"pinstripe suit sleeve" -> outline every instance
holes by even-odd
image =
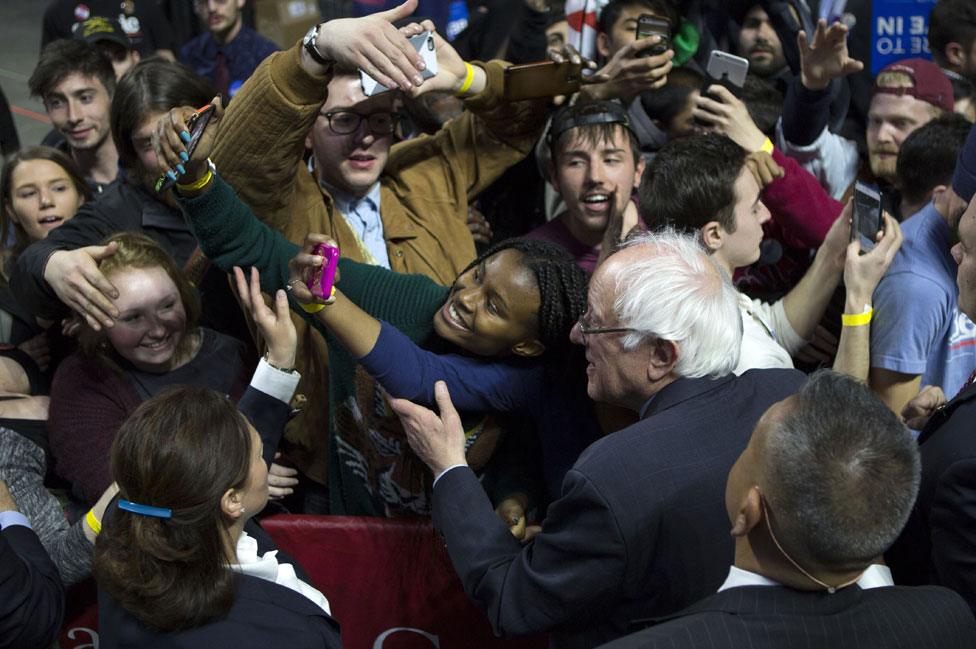
[[[931,560],[937,583],[956,591],[966,600],[972,610],[976,612],[976,564],[972,561],[976,550],[976,459],[970,458],[956,462],[947,468],[939,478],[930,515],[932,551]],[[924,561],[925,557],[918,557],[918,561]]]
[[[495,513],[477,478],[469,468],[451,470],[438,480],[434,493],[434,524],[445,538],[450,556],[468,594],[486,614],[495,632],[501,635],[524,634],[551,628],[587,615],[598,615],[602,605],[615,603],[626,572],[627,552],[618,522],[595,485],[574,469],[565,478],[561,498],[550,507],[542,532],[528,546],[522,547]]]

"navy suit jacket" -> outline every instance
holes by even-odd
[[[103,590],[98,592],[100,643],[101,649],[173,648],[238,649],[274,647],[342,649],[338,623],[308,598],[285,587],[257,577],[237,574],[237,591],[233,606],[226,616],[208,624],[184,631],[163,634],[155,632],[140,623]],[[289,411],[288,405],[249,386],[238,403],[238,408],[250,421],[262,438],[264,459],[270,465],[280,440]],[[278,549],[268,534],[252,519],[245,525],[245,531],[258,542],[258,555]],[[299,564],[279,550],[277,557],[279,563],[292,563],[300,580],[312,583]],[[111,516],[106,516],[105,526],[111,525]],[[114,515],[121,515],[111,506]]]
[[[865,590],[853,585],[834,593],[799,591],[784,587],[744,586],[719,592],[676,615],[657,621],[655,626],[604,645],[601,649],[781,649],[791,647],[827,649],[967,649],[976,646],[976,622],[961,597],[947,589],[935,587],[887,587]]]
[[[932,415],[919,438],[922,467],[922,478],[919,494],[905,530],[886,556],[896,582],[904,585],[937,584],[953,589],[965,599],[976,613],[976,480],[976,386],[970,386],[962,391],[944,407]]]
[[[32,530],[26,526],[12,525],[0,532],[0,648],[25,649],[48,647],[54,641],[61,626],[64,614],[64,589],[56,567]]]
[[[496,633],[508,636],[549,630],[553,647],[592,647],[624,635],[631,620],[676,612],[719,589],[733,560],[733,546],[724,497],[727,474],[748,441],[757,421],[770,405],[796,392],[806,377],[795,370],[752,370],[739,377],[729,376],[718,379],[680,379],[662,389],[642,408],[642,421],[591,444],[565,477],[560,498],[550,506],[540,534],[523,549],[496,514],[473,473],[467,469],[451,469],[436,482],[433,499],[433,517],[467,593],[485,612]]]

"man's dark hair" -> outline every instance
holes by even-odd
[[[753,74],[748,74],[740,95],[740,100],[745,104],[751,118],[762,133],[771,137],[775,130],[776,124],[781,116],[784,98],[782,94],[769,82]]]
[[[598,20],[598,32],[608,34],[612,31],[613,27],[619,19],[624,9],[637,6],[647,9],[647,13],[652,13],[666,18],[670,23],[673,34],[678,28],[681,17],[677,7],[668,0],[612,0],[603,8]]]
[[[917,444],[904,424],[866,385],[838,372],[823,369],[813,374],[793,399],[792,406],[775,428],[767,431],[760,453],[763,492],[772,512],[770,525],[784,550],[802,565],[840,572],[862,570],[891,545],[904,527],[916,497],[920,480],[920,462]]]
[[[142,61],[131,69],[120,81],[112,102],[110,118],[112,134],[123,169],[137,169],[138,158],[132,142],[132,134],[152,112],[169,110],[179,106],[203,107],[217,94],[209,82],[184,66],[156,57]]]
[[[94,77],[102,83],[111,97],[116,89],[115,75],[111,62],[95,46],[77,39],[61,39],[49,43],[43,50],[28,83],[31,96],[39,97],[43,100],[59,83],[72,74],[79,73],[86,77]]]
[[[971,51],[972,44],[976,38],[976,5],[970,0],[940,0],[932,8],[929,18],[928,41],[934,59],[941,67],[946,67],[945,48],[951,42],[959,43],[967,53]]]
[[[652,120],[659,120],[665,127],[688,106],[688,99],[692,92],[701,88],[705,81],[705,77],[698,71],[688,67],[675,68],[669,73],[667,83],[662,88],[643,92],[640,99],[645,112]]]
[[[745,163],[746,151],[725,135],[711,134],[690,136],[669,142],[659,151],[644,173],[639,188],[639,202],[641,216],[649,229],[656,232],[670,226],[682,232],[694,233],[710,221],[718,221],[727,232],[735,232],[734,208],[737,200],[734,185]]]
[[[539,340],[546,346],[546,357],[555,360],[570,349],[579,347],[570,344],[569,337],[572,328],[586,310],[588,277],[564,248],[551,242],[521,238],[511,238],[493,245],[475,259],[461,274],[477,266],[490,257],[505,250],[515,250],[522,255],[521,263],[530,270],[535,278],[539,292],[540,302],[538,317]]]
[[[972,125],[961,114],[949,113],[934,119],[914,131],[903,141],[898,154],[896,172],[902,195],[908,203],[917,204],[923,202],[937,185],[950,185],[959,153],[962,149]]]
[[[627,135],[635,166],[638,162],[641,154],[639,141],[630,127],[626,111],[620,104],[610,101],[579,101],[574,104],[565,106],[554,114],[551,121],[550,132],[555,134],[550,143],[550,158],[554,164],[562,147],[573,136],[579,137],[587,145],[595,148],[605,142],[612,142],[619,129],[623,129]],[[585,122],[588,118],[605,114],[606,120],[565,128],[567,124],[574,122]]]

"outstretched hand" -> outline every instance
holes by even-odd
[[[460,418],[452,403],[446,383],[438,380],[435,385],[435,398],[440,415],[427,408],[413,403],[407,399],[396,398],[390,399],[390,405],[401,421],[411,448],[436,476],[452,466],[467,464],[465,457],[465,437]]]
[[[884,211],[883,216],[884,226],[875,246],[865,254],[860,254],[860,244],[859,237],[849,244],[847,251],[844,272],[844,280],[849,302],[856,304],[870,304],[875,289],[894,259],[903,241],[903,235],[898,221]]]
[[[169,175],[185,185],[192,184],[207,174],[208,159],[213,148],[224,112],[220,95],[210,100],[215,110],[196,144],[192,156],[188,154],[187,146],[190,140],[190,132],[187,123],[199,107],[185,106],[173,108],[160,118],[152,137],[152,143],[156,156],[158,173]]]
[[[243,305],[259,329],[268,349],[268,362],[279,368],[294,368],[297,346],[297,333],[290,315],[286,291],[279,289],[274,294],[274,311],[267,306],[261,292],[259,271],[255,268],[251,267],[250,282],[246,281],[242,269],[235,266],[233,270],[238,294]]]
[[[112,242],[102,246],[88,246],[72,250],[62,250],[54,252],[48,259],[43,271],[43,278],[55,293],[59,300],[84,319],[93,330],[100,331],[103,327],[108,328],[114,326],[114,318],[120,314],[112,301],[119,296],[118,291],[99,269],[98,263],[116,253],[118,249],[118,242]]]
[[[324,57],[350,69],[360,69],[380,83],[389,88],[398,87],[407,93],[424,82],[420,73],[425,67],[422,58],[413,48],[407,37],[393,24],[408,17],[417,9],[418,0],[407,0],[398,6],[388,10],[357,18],[334,19],[322,24],[316,40],[316,47]],[[325,71],[303,52],[303,65],[308,71],[321,72]]]
[[[847,43],[848,27],[838,21],[827,27],[826,21],[822,19],[818,21],[812,43],[808,43],[806,33],[801,30],[797,36],[801,67],[801,81],[803,86],[811,90],[824,90],[835,79],[863,70],[863,63],[850,57],[848,51]]]
[[[695,118],[708,125],[708,129],[727,136],[748,152],[760,151],[767,138],[756,125],[743,102],[724,86],[717,84],[707,87],[707,94],[702,94],[696,98],[692,113]]]
[[[655,35],[633,42],[623,47],[613,55],[603,68],[590,77],[584,77],[585,84],[580,93],[587,98],[601,100],[620,99],[628,102],[644,91],[658,89],[664,86],[667,82],[668,75],[672,69],[674,53],[670,49],[659,55],[641,56],[641,52],[660,42],[660,36]]]

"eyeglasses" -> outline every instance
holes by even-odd
[[[611,327],[603,328],[592,328],[586,325],[582,318],[575,323],[579,330],[583,343],[586,344],[588,335],[614,333],[637,332],[638,330],[634,328]]]
[[[334,133],[343,135],[356,132],[365,118],[371,132],[380,135],[392,134],[396,127],[396,114],[389,112],[376,112],[365,115],[351,111],[332,111],[319,114],[328,120],[329,126]]]

